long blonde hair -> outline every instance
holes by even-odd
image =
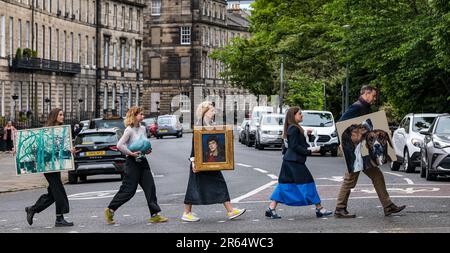
[[[127,111],[125,120],[124,121],[125,127],[131,126],[132,127],[139,127],[139,125],[135,126],[136,120],[136,116],[145,110],[142,107],[134,106]]]
[[[212,102],[208,101],[203,101],[205,102],[200,103],[197,108],[196,112],[197,120],[197,124],[202,125],[205,113],[209,110],[211,106],[213,106]]]

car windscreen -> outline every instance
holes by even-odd
[[[85,134],[82,134],[77,136],[75,140],[75,145],[80,145],[80,144],[84,145],[95,144],[110,143],[117,142],[118,140],[118,136],[114,133],[89,133]]]
[[[414,117],[413,124],[413,130],[414,132],[418,132],[424,129],[428,129],[431,125],[435,117]]]
[[[121,119],[119,120],[99,120],[95,121],[95,127],[98,128],[112,128],[116,127],[123,130],[125,129],[124,121]]]
[[[331,127],[334,125],[333,118],[331,113],[310,112],[303,112],[303,121],[301,124],[302,126],[317,127]]]
[[[283,125],[284,123],[284,117],[280,116],[281,117],[275,117],[272,116],[268,117],[264,117],[262,121],[262,125],[270,125],[274,126]]]
[[[442,117],[444,118],[440,118],[436,127],[435,134],[440,135],[450,135],[450,117]]]
[[[165,117],[163,118],[159,118],[157,123],[159,124],[157,125],[173,125],[175,121],[175,118],[169,117]]]

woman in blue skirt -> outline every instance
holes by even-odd
[[[298,124],[303,121],[303,116],[299,107],[292,107],[287,110],[284,127],[283,138],[287,140],[287,148],[285,151],[277,186],[272,194],[271,198],[272,202],[270,203],[269,207],[265,212],[265,216],[273,219],[282,218],[275,212],[276,206],[280,203],[290,206],[302,206],[315,205],[316,209],[316,217],[321,217],[333,214],[321,206],[321,202],[313,177],[305,164],[307,156],[314,152],[319,152],[321,147],[311,147],[307,144],[303,128]]]

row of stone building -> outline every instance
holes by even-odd
[[[44,119],[51,108],[60,107],[66,112],[66,118],[78,118],[124,115],[129,106],[138,105],[145,107],[147,114],[186,113],[190,116],[194,88],[204,96],[210,95],[243,94],[243,91],[229,87],[219,75],[224,66],[208,57],[212,50],[229,44],[233,37],[249,37],[247,15],[237,9],[227,9],[227,2],[223,0],[0,0],[0,116],[4,118],[16,118],[19,112]]]

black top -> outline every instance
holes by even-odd
[[[288,128],[287,138],[288,142],[288,147],[285,154],[283,158],[283,160],[289,161],[293,161],[301,163],[305,163],[306,159],[306,156],[311,155],[311,151],[307,149],[309,146],[304,135],[302,134],[301,133],[299,128],[294,125],[290,125]]]
[[[360,97],[360,98],[347,109],[338,121],[343,121],[369,114],[372,112],[370,104]]]

